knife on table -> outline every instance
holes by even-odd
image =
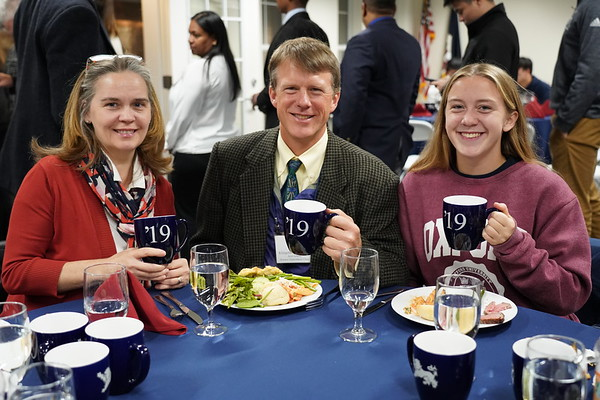
[[[367,307],[367,308],[363,313],[363,317],[375,311],[384,306],[391,301],[392,301],[395,296],[405,290],[406,289],[403,289],[398,291],[391,296],[371,306]]]
[[[175,303],[181,310],[181,311],[185,314],[196,323],[200,325],[203,323],[203,320],[198,314],[191,310],[180,301],[176,298],[168,291],[164,291],[160,293]]]

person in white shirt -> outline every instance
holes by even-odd
[[[166,149],[174,155],[173,171],[170,176],[175,198],[175,205],[177,216],[187,219],[191,233],[195,231],[196,211],[201,184],[203,180],[214,143],[239,135],[238,131],[235,127],[236,102],[241,86],[224,23],[217,13],[202,10],[191,18],[189,29],[189,42],[192,53],[197,56],[187,67],[181,79],[171,88],[169,97],[171,114],[166,128],[167,134]]]

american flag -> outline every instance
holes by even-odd
[[[430,0],[423,0],[421,20],[419,32],[419,41],[421,48],[421,78],[420,89],[422,94],[425,95],[424,91],[427,85],[425,78],[429,77],[429,69],[428,58],[431,44],[435,37],[435,33],[433,29],[433,22],[430,4]]]

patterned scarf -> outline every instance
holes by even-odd
[[[146,217],[151,215],[154,208],[156,191],[156,183],[154,175],[147,169],[144,170],[144,176],[146,189],[143,195],[137,190],[132,190],[131,194],[121,183],[114,180],[114,174],[109,161],[106,156],[102,156],[96,164],[95,168],[88,168],[84,170],[84,175],[92,190],[102,202],[104,208],[117,223],[117,229],[119,233],[127,243],[129,248],[134,247],[134,235],[133,220],[136,218]],[[95,157],[91,153],[80,162],[79,166],[83,167]]]

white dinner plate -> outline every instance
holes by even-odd
[[[230,308],[242,310],[255,311],[261,312],[270,311],[275,311],[292,309],[302,307],[308,303],[309,301],[317,299],[323,292],[321,285],[317,284],[316,291],[312,294],[308,296],[303,296],[301,300],[286,304],[274,306],[257,307],[249,308],[243,308],[237,307],[234,303]]]
[[[402,317],[421,324],[431,326],[435,326],[434,322],[424,319],[417,315],[405,313],[404,308],[406,307],[410,307],[410,303],[413,298],[419,296],[426,298],[435,288],[435,286],[429,286],[411,289],[403,292],[394,297],[391,304],[393,310]],[[512,308],[502,311],[505,317],[503,324],[511,320],[517,315],[518,309],[514,302],[501,295],[486,291],[484,294],[482,301],[482,313],[486,306],[493,301],[497,303],[505,302],[510,304]],[[501,324],[483,324],[479,323],[479,328],[486,328],[496,326]]]

